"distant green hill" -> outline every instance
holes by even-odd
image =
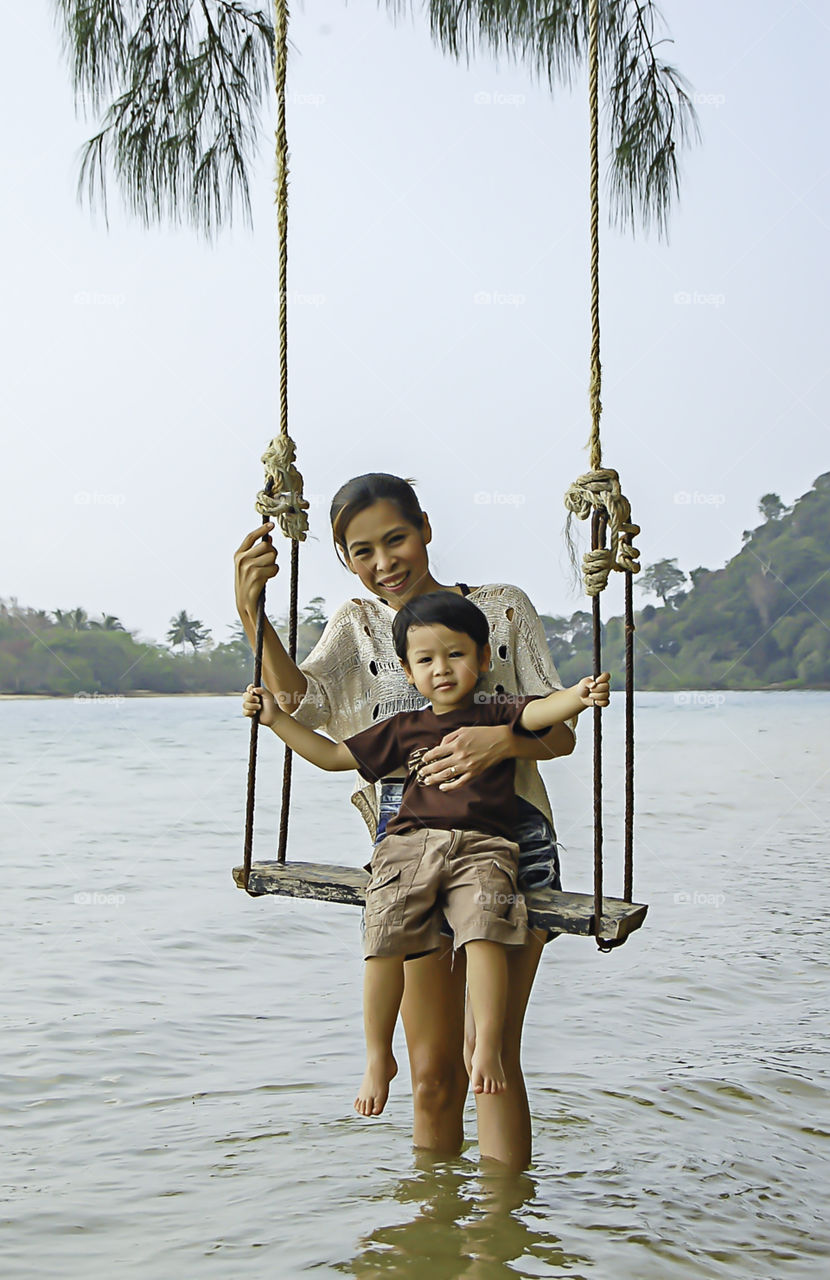
[[[780,503],[761,501],[772,514],[757,528],[744,534],[744,547],[721,570],[693,569],[690,590],[673,595],[662,607],[647,606],[637,613],[635,663],[637,688],[655,690],[694,689],[830,688],[830,471],[788,510]],[[582,611],[569,620],[545,618],[549,642],[563,680],[569,683],[591,669],[590,616]],[[623,619],[614,616],[604,627],[605,657],[619,687],[623,663]]]

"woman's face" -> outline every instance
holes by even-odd
[[[347,565],[358,577],[367,590],[385,600],[397,609],[410,599],[433,588],[433,581],[430,574],[426,547],[431,539],[431,531],[426,515],[422,530],[408,522],[394,502],[384,499],[374,503],[353,517],[345,531],[345,549]]]

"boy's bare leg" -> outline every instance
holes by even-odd
[[[365,961],[363,998],[364,1002],[364,1022],[367,1053],[367,1067],[354,1105],[357,1112],[365,1116],[380,1115],[388,1099],[389,1084],[399,1070],[392,1052],[392,1040],[404,989],[404,961],[401,957],[371,957]]]
[[[474,1093],[501,1093],[506,1087],[506,1077],[501,1055],[507,996],[507,960],[505,949],[500,943],[477,939],[466,944],[468,992],[476,1029],[476,1040],[471,1062],[470,1079]]]

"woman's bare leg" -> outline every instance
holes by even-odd
[[[363,999],[365,1036],[367,1055],[366,1069],[354,1106],[360,1115],[373,1116],[381,1114],[387,1101],[390,1081],[397,1075],[397,1064],[392,1052],[393,1036],[404,988],[403,956],[395,957],[370,957],[365,961]]]
[[[405,983],[401,1012],[407,1043],[412,1079],[414,1117],[413,1140],[415,1146],[446,1155],[457,1155],[463,1143],[463,1110],[468,1084],[463,1058],[464,1024],[464,999],[466,968],[463,952],[456,953],[454,961],[451,945],[448,941],[446,947],[415,960],[407,961],[404,967]]]
[[[502,1050],[502,1058],[507,1085],[504,1093],[476,1094],[479,1146],[482,1158],[497,1161],[511,1170],[519,1172],[530,1166],[532,1151],[531,1120],[520,1057],[523,1024],[529,998],[543,948],[543,936],[532,930],[527,946],[507,949],[508,975],[507,1003]],[[468,1032],[464,1060],[470,1061],[474,1045],[474,1025],[468,1014]]]

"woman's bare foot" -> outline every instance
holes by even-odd
[[[379,1060],[369,1059],[359,1092],[354,1104],[355,1110],[363,1116],[375,1116],[381,1114],[388,1098],[390,1081],[397,1075],[398,1069],[395,1057],[391,1053]]]
[[[506,1089],[506,1077],[500,1054],[497,1048],[490,1050],[478,1040],[473,1051],[470,1077],[472,1089],[476,1093],[500,1093]]]

